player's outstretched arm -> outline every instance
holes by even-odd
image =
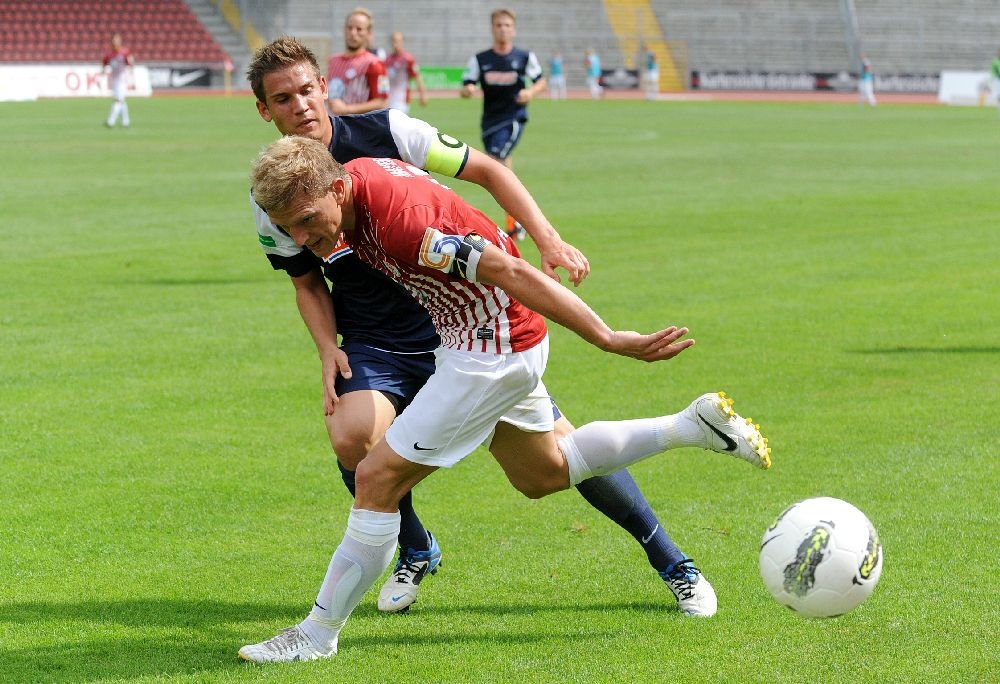
[[[541,260],[540,266],[543,273],[558,282],[560,278],[554,270],[558,267],[565,268],[570,280],[576,286],[589,275],[590,269],[589,261],[581,251],[563,240],[542,212],[531,195],[512,170],[482,152],[470,148],[468,161],[457,178],[478,184],[488,190],[500,206],[522,224],[538,248]]]
[[[649,362],[670,359],[694,344],[694,339],[683,339],[688,333],[688,328],[671,326],[651,334],[642,334],[630,331],[615,331],[609,328],[595,312],[573,292],[548,278],[524,260],[511,256],[493,245],[487,245],[476,267],[476,280],[500,287],[512,297],[548,319],[571,330],[588,342],[605,351]]]

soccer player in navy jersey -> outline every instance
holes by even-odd
[[[516,34],[516,16],[510,9],[497,9],[491,15],[492,47],[471,57],[464,73],[460,95],[467,99],[481,91],[483,100],[483,108],[481,120],[482,140],[488,154],[504,163],[509,168],[513,168],[512,155],[528,120],[527,106],[534,97],[546,89],[546,79],[535,53],[513,46],[513,40]],[[513,238],[524,239],[524,229],[509,212],[506,218],[506,230]]]
[[[399,286],[361,262],[349,247],[336,246],[321,260],[274,225],[260,207],[251,200],[260,244],[275,270],[285,270],[294,285],[297,306],[320,354],[326,425],[345,485],[354,494],[356,467],[433,371],[438,337],[426,312]],[[589,274],[589,263],[580,252],[562,240],[512,171],[488,156],[399,111],[384,110],[356,116],[330,117],[325,108],[327,89],[313,53],[295,39],[281,38],[257,50],[247,72],[260,116],[284,134],[305,136],[325,144],[333,158],[343,162],[364,156],[397,158],[418,167],[479,184],[525,225],[540,251],[542,272],[556,280],[555,267],[564,268],[575,285]],[[580,482],[577,489],[589,503],[630,533],[642,547],[652,567],[671,588],[685,614],[705,616],[715,613],[715,594],[688,557],[675,545],[629,473],[624,470]],[[400,559],[380,595],[379,608],[388,612],[402,611],[416,600],[419,582],[436,568],[441,556],[435,539],[424,529],[408,494],[401,499]],[[566,434],[574,428],[565,416],[556,415],[556,434]]]
[[[612,330],[580,298],[522,260],[515,243],[484,215],[426,173],[400,160],[360,158],[341,166],[321,142],[294,135],[271,144],[255,161],[251,175],[254,198],[275,224],[318,257],[347,244],[361,260],[401,284],[428,310],[441,340],[434,373],[358,466],[355,499],[344,538],[335,552],[310,614],[300,623],[263,642],[242,647],[240,657],[253,662],[285,662],[334,656],[340,632],[360,600],[390,563],[400,528],[399,499],[438,468],[452,466],[485,443],[515,488],[536,499],[620,469],[660,452],[683,447],[699,447],[729,454],[764,469],[770,466],[770,449],[758,426],[736,414],[724,393],[705,393],[680,413],[646,419],[590,423],[559,438],[555,433],[551,399],[542,381],[548,354],[548,338],[544,315],[604,351],[649,362],[671,359],[694,344],[686,328],[671,326],[650,334]]]

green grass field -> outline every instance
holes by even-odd
[[[444,546],[445,562],[409,615],[381,616],[368,596],[340,637],[340,655],[330,661],[261,668],[237,661],[236,650],[304,617],[344,528],[349,505],[323,429],[318,363],[284,275],[272,271],[257,246],[247,204],[248,163],[275,131],[257,117],[250,97],[131,99],[132,130],[104,130],[105,99],[0,104],[2,263],[0,270],[0,682],[848,682],[1000,682],[998,572],[1000,377],[1000,124],[993,109],[923,106],[612,101],[536,102],[516,168],[563,236],[589,255],[594,272],[578,291],[614,327],[644,330],[671,323],[689,326],[698,344],[676,360],[651,366],[603,354],[555,328],[547,384],[574,423],[676,412],[701,392],[726,389],[771,438],[775,466],[765,473],[717,454],[690,449],[652,458],[632,470],[676,542],[697,561],[719,594],[720,612],[711,620],[685,619],[635,543],[571,491],[531,502],[515,492],[483,450],[418,487],[418,510]],[[787,504],[816,494],[846,498],[870,515],[884,541],[885,567],[874,596],[853,613],[825,622],[800,618],[770,600],[757,573],[757,547],[764,529]],[[478,146],[478,102],[439,100],[415,114]],[[448,184],[485,208],[486,193],[453,180]]]

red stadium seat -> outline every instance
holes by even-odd
[[[35,62],[96,61],[103,55],[110,32],[119,32],[141,61],[176,61],[221,62],[227,58],[183,0],[48,0],[42,3],[31,0],[0,0],[0,61]]]

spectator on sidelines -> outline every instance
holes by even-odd
[[[550,93],[551,100],[565,100],[567,97],[567,86],[563,58],[562,54],[558,51],[553,53],[550,59],[550,68],[548,78]]]
[[[328,107],[333,114],[358,114],[384,108],[388,105],[389,83],[384,62],[368,48],[372,40],[372,16],[365,8],[355,8],[346,18],[344,26],[345,52],[331,56],[328,62],[327,78],[329,94]]]
[[[546,89],[546,79],[535,53],[514,46],[513,41],[516,34],[516,16],[510,9],[497,9],[491,15],[492,47],[470,57],[463,78],[463,85],[460,91],[461,98],[469,98],[481,91],[483,99],[481,122],[482,139],[487,154],[513,169],[512,154],[520,139],[528,119],[527,108],[534,96]],[[508,235],[520,241],[525,238],[524,228],[508,213],[506,217],[505,229]]]
[[[405,49],[403,33],[396,31],[391,34],[392,51],[385,60],[389,83],[388,107],[408,113],[410,108],[411,92],[410,84],[412,80],[416,83],[419,101],[422,107],[427,105],[427,94],[420,68],[412,54]]]
[[[659,68],[656,53],[649,45],[643,47],[644,57],[644,72],[643,79],[646,99],[653,100],[657,99],[659,92]]]
[[[109,128],[113,127],[120,116],[122,127],[126,128],[130,126],[130,118],[125,96],[129,81],[129,75],[131,68],[134,64],[134,58],[130,49],[124,46],[121,34],[116,33],[111,36],[110,49],[104,56],[102,62],[102,68],[109,76],[109,87],[111,91],[113,102],[105,124]]]
[[[998,111],[998,116],[1000,116],[1000,50],[998,50],[997,57],[991,62],[991,75],[993,91],[993,95],[996,100]]]
[[[603,93],[603,89],[600,83],[600,79],[602,74],[602,69],[600,57],[594,49],[591,48],[586,51],[585,60],[585,64],[587,84],[592,99],[600,99]]]
[[[860,53],[860,69],[858,82],[859,104],[867,104],[873,107],[877,105],[874,89],[874,75],[872,65],[865,53]]]

